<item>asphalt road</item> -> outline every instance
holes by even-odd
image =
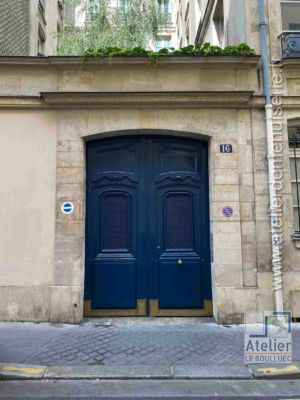
[[[165,381],[159,380],[143,381],[139,380],[115,381],[82,381],[12,381],[0,382],[0,399],[20,399],[24,400],[31,399],[78,399],[112,399],[116,400],[135,399],[147,400],[154,399],[166,399],[170,400],[187,399],[236,399],[300,399],[300,380],[291,381],[287,380],[283,381],[253,381],[233,380],[229,381],[219,380],[189,380]]]

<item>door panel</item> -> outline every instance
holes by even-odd
[[[194,249],[194,229],[193,206],[193,195],[191,192],[173,191],[168,191],[164,193],[162,200],[164,220],[162,221],[164,225],[164,241],[165,245],[164,247],[166,251],[190,251]]]
[[[100,240],[101,242],[100,247],[102,252],[131,252],[131,242],[133,227],[132,209],[131,205],[132,199],[130,192],[122,191],[117,191],[105,191],[101,197],[100,213],[101,217],[101,231]]]
[[[110,259],[95,259],[93,267],[93,281],[92,304],[92,309],[120,309],[125,308],[132,309],[136,308],[136,263],[134,257],[126,259],[121,257],[118,261]]]
[[[159,304],[160,308],[202,308],[202,292],[201,287],[202,283],[201,272],[202,267],[199,255],[195,250],[195,237],[194,216],[195,212],[194,199],[194,194],[192,190],[180,191],[175,191],[176,183],[171,191],[167,189],[161,197],[158,190],[159,201],[163,202],[162,218],[158,219],[159,228],[163,233],[162,241],[163,245],[161,248],[163,250],[159,258],[159,286],[158,290],[159,296]]]
[[[105,184],[104,187],[99,189],[98,206],[95,211],[95,215],[99,216],[99,226],[96,232],[99,251],[93,262],[92,308],[96,309],[105,308],[109,309],[136,308],[136,256],[135,258],[136,250],[133,236],[136,235],[136,217],[132,206],[137,207],[136,195],[135,190],[126,189],[110,190]]]
[[[203,310],[211,297],[208,216],[207,144],[202,142],[162,136],[135,137],[131,136],[97,141],[87,145],[87,215],[86,244],[85,311],[86,315],[145,315],[149,311],[151,315],[183,315],[191,309],[194,316],[211,312]]]
[[[144,211],[141,207],[145,177],[140,168],[144,156],[141,152],[141,140],[133,138],[125,138],[113,140],[105,140],[87,145],[87,219],[86,270],[85,296],[89,301],[90,310],[103,310],[106,316],[109,310],[114,310],[114,315],[118,312],[123,316],[127,309],[129,315],[146,315],[146,307],[138,307],[138,303],[145,302],[146,296],[146,261],[144,249],[146,244]]]
[[[161,257],[159,263],[159,307],[167,309],[186,308],[184,309],[195,308],[202,308],[203,304],[201,295],[202,291],[202,271],[200,258],[195,257],[188,259],[190,258],[185,257],[181,259],[177,257],[172,258],[170,257]],[[182,261],[179,265],[178,261]]]
[[[189,310],[199,310],[203,308],[205,299],[211,298],[205,296],[204,287],[208,282],[204,269],[209,263],[208,221],[207,194],[208,190],[207,179],[207,149],[205,145],[197,142],[191,142],[175,138],[153,140],[153,169],[151,180],[151,190],[153,197],[149,205],[152,224],[151,228],[153,240],[156,244],[156,254],[151,261],[153,269],[150,281],[151,287],[151,297],[155,310],[150,315],[161,315],[160,310],[165,315],[175,315],[176,309],[181,310],[180,315],[184,315],[183,310],[189,315]]]

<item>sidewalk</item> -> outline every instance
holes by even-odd
[[[94,365],[117,366],[125,365],[130,366],[177,366],[181,365],[206,366],[239,365],[244,366],[243,351],[244,330],[243,326],[221,326],[214,323],[212,319],[188,318],[147,319],[143,318],[118,318],[112,319],[101,318],[85,321],[80,325],[67,325],[43,323],[0,323],[0,362],[52,366],[79,366]],[[300,324],[293,324],[293,361],[300,361],[300,342]]]
[[[243,326],[219,326],[210,319],[189,318],[147,319],[123,318],[85,320],[81,325],[42,324],[26,323],[0,323],[0,399],[17,399],[28,400],[40,398],[57,399],[115,399],[155,400],[159,399],[174,400],[179,398],[190,399],[211,399],[216,397],[220,399],[244,398],[251,399],[267,398],[276,399],[299,398],[300,386],[300,357],[300,324],[293,324],[293,364],[245,365],[243,361],[243,350],[244,330]]]

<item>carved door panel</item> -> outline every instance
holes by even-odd
[[[147,243],[145,232],[145,213],[142,206],[144,199],[145,177],[143,165],[145,159],[143,141],[134,137],[109,140],[103,140],[87,145],[87,217],[86,250],[85,303],[85,314],[90,315],[146,315],[146,273],[147,263],[145,250]]]
[[[207,144],[175,138],[168,138],[164,139],[153,139],[152,150],[153,164],[152,173],[150,178],[152,198],[150,202],[150,229],[154,246],[156,242],[156,252],[150,262],[152,266],[150,283],[151,287],[150,311],[151,315],[202,315],[210,312],[208,303],[211,298],[210,287],[210,275],[209,271],[210,261],[208,225],[209,224],[208,197]]]

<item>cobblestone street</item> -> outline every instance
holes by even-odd
[[[182,365],[186,364],[203,365],[236,365],[243,364],[243,350],[244,330],[243,326],[221,326],[208,319],[187,318],[149,319],[122,318],[108,319],[85,320],[81,325],[68,325],[41,323],[0,323],[0,362],[12,362],[48,365],[153,365]],[[293,324],[293,337],[294,343],[300,343],[300,324]],[[300,347],[293,345],[293,361],[300,360]]]

